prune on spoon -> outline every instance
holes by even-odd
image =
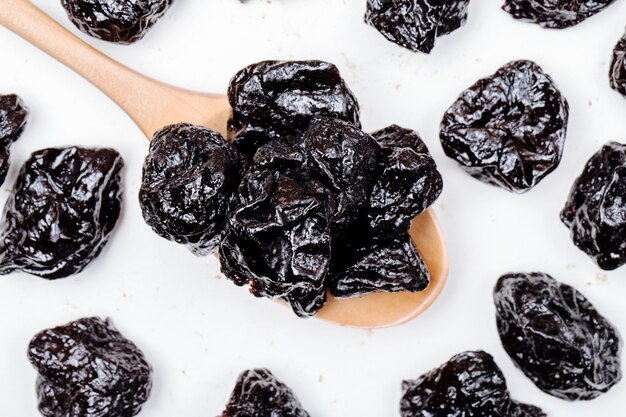
[[[99,39],[120,44],[130,44],[140,40],[157,21],[168,9],[172,4],[174,0],[60,0],[73,24],[83,32]]]
[[[116,150],[105,148],[90,148],[68,147],[46,149],[35,152],[23,165],[5,208],[0,230],[0,274],[6,274],[18,270],[49,279],[63,278],[81,271],[98,255],[107,242],[120,214],[122,195],[122,186],[120,172],[124,162]]]
[[[445,114],[441,126],[440,139],[446,155],[455,160],[472,176],[484,182],[518,193],[526,192],[536,185],[559,165],[565,141],[569,111],[568,104],[551,78],[535,63],[523,60],[509,63],[497,71],[494,75],[480,80],[461,95]]]
[[[618,330],[602,316],[584,296],[571,286],[560,283],[545,273],[514,273],[502,276],[495,287],[494,298],[498,330],[503,346],[515,364],[543,391],[559,398],[570,400],[591,400],[605,392],[621,380],[621,363],[620,356],[622,343]]]
[[[38,372],[37,385],[40,412],[46,417],[131,417],[138,414],[149,396],[152,383],[152,371],[141,350],[132,342],[119,333],[108,320],[93,317],[80,319],[66,325],[45,330],[34,336],[28,347],[28,358]]]
[[[343,80],[337,68],[332,64],[321,61],[263,61],[249,66],[238,72],[231,81],[228,91],[229,102],[232,108],[232,114],[228,124],[229,139],[233,139],[236,146],[243,155],[250,159],[258,148],[273,139],[300,135],[308,128],[309,122],[313,117],[331,117],[347,121],[360,128],[358,101]]]
[[[430,53],[434,47],[436,39],[441,36],[451,33],[465,24],[468,14],[469,0],[445,0],[441,1],[421,0],[367,0],[367,5],[365,17],[365,22],[375,28],[388,40],[412,51]]]
[[[26,124],[28,116],[28,109],[17,95],[12,94],[8,95],[0,95],[0,184],[4,182],[9,168],[10,146],[14,142],[20,137]]]
[[[229,400],[221,417],[310,417],[304,409],[290,388],[281,382],[267,369],[255,369],[242,372],[239,377]]]
[[[450,417],[454,416],[517,417],[546,417],[545,413],[537,407],[518,403],[511,399],[504,376],[490,354],[481,351],[461,353],[453,357],[446,363],[414,380],[404,381],[402,385],[403,391],[401,405],[401,417]]]
[[[561,220],[570,230],[573,243],[588,255],[604,270],[614,270],[626,263],[626,145],[615,142],[609,142],[602,147],[587,163],[582,173],[576,180],[571,190],[567,201],[561,213]]]
[[[196,255],[205,255],[214,252],[219,244],[230,205],[238,186],[241,175],[241,164],[239,154],[234,146],[224,140],[220,134],[203,127],[186,124],[177,124],[166,127],[155,133],[150,145],[149,153],[144,164],[142,185],[138,196],[144,219],[156,233],[165,238],[185,245]]]
[[[611,87],[616,91],[625,96],[626,96],[626,35],[624,35],[618,42],[614,49],[610,69],[610,75],[609,73]]]
[[[507,0],[504,1],[503,9],[515,18],[540,25],[545,28],[556,29],[563,29],[571,27],[580,23],[588,18],[593,16],[612,4],[617,0]]]

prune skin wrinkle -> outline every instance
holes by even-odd
[[[228,123],[228,134],[242,154],[250,160],[259,147],[273,139],[280,138],[285,139],[292,136],[298,136],[308,129],[310,120],[314,117],[329,117],[344,120],[360,128],[359,109],[358,102],[333,64],[321,61],[263,61],[249,66],[238,72],[231,81],[228,91],[228,99],[233,111]]]
[[[131,417],[137,415],[148,398],[151,390],[152,380],[152,370],[140,349],[132,342],[119,333],[108,320],[93,317],[80,319],[63,326],[45,330],[36,335],[31,341],[28,348],[28,358],[38,373],[37,388],[40,413],[46,417]]]
[[[123,166],[122,158],[117,151],[107,148],[90,148],[68,147],[64,148],[50,148],[35,152],[23,165],[5,207],[0,230],[0,274],[7,274],[16,270],[50,279],[62,278],[80,272],[97,256],[108,241],[120,214],[122,198],[122,186],[120,172]]]
[[[195,254],[201,256],[215,252],[219,244],[230,205],[239,184],[241,176],[241,163],[239,155],[234,145],[224,140],[221,135],[206,128],[188,124],[176,124],[164,128],[155,134],[150,144],[149,154],[144,163],[142,184],[139,195],[139,199],[144,219],[157,234],[169,240],[184,244]]]
[[[379,31],[389,41],[415,52],[430,53],[434,47],[437,38],[453,32],[465,24],[468,14],[469,0],[444,0],[440,1],[426,0],[367,0],[367,6],[364,21]]]
[[[619,41],[615,47],[613,53],[609,76],[610,80],[610,84],[613,89],[626,97],[626,33]]]
[[[505,0],[503,9],[517,19],[537,24],[544,28],[555,29],[564,29],[574,26],[591,17],[613,4],[617,0],[509,0]]]
[[[169,8],[175,0],[60,0],[69,18],[75,26],[83,32],[99,39],[120,44],[131,44],[143,38],[148,31]]]
[[[606,392],[621,380],[621,338],[616,328],[604,318],[582,294],[570,286],[560,283],[546,273],[513,273],[502,276],[495,287],[494,298],[498,330],[503,346],[515,364],[543,391],[558,398],[569,400],[591,400]]]
[[[499,69],[494,75],[480,80],[462,94],[446,112],[441,124],[440,139],[446,155],[457,161],[466,172],[482,181],[516,193],[527,192],[559,166],[565,142],[569,113],[569,105],[551,78],[535,63],[523,60],[512,62]]]
[[[9,168],[10,147],[21,135],[27,122],[28,116],[28,109],[17,95],[11,94],[9,95],[0,95],[0,184],[4,182]]]
[[[614,270],[626,264],[626,145],[616,142],[609,142],[590,158],[583,171],[573,185],[566,203],[561,213],[561,220],[570,230],[571,237],[575,245],[593,259],[599,267],[605,270]]]
[[[461,353],[453,357],[446,363],[414,380],[404,381],[402,385],[403,395],[400,405],[402,417],[537,417],[546,417],[542,410],[534,406],[518,403],[511,399],[504,376],[490,354],[480,351]]]
[[[310,417],[304,409],[290,388],[281,382],[267,369],[252,369],[241,373],[225,409],[220,417]]]

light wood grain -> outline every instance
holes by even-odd
[[[78,73],[97,87],[113,100],[131,117],[149,139],[159,129],[172,123],[185,122],[206,126],[226,136],[226,123],[231,111],[226,96],[220,95],[197,93],[170,86],[144,76],[114,61],[75,36],[27,0],[0,0],[0,24],[6,27]],[[316,317],[341,325],[366,328],[386,327],[403,323],[416,317],[428,308],[440,294],[447,280],[448,264],[445,242],[431,209],[414,219],[410,232],[411,238],[424,258],[431,275],[431,284],[427,290],[417,293],[378,293],[358,298],[344,299],[330,299]]]

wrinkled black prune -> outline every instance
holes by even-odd
[[[10,95],[0,95],[0,184],[4,182],[9,168],[10,147],[12,143],[18,139],[22,132],[26,124],[28,116],[28,110],[22,101],[18,96],[12,94]]]
[[[502,8],[515,18],[537,24],[545,28],[556,29],[564,29],[578,24],[603,10],[615,2],[616,0],[511,0],[506,0]]]
[[[544,392],[563,399],[574,400],[590,400],[607,391],[621,379],[620,359],[621,339],[618,332],[593,306],[584,296],[572,287],[558,282],[545,273],[515,273],[502,276],[495,287],[494,294],[498,330],[503,346],[515,364]]]
[[[242,372],[239,377],[229,400],[221,417],[310,417],[304,409],[294,394],[285,384],[281,382],[267,369],[254,369]]]
[[[535,63],[523,60],[509,63],[487,78],[480,80],[461,95],[445,114],[441,126],[440,139],[446,155],[456,160],[472,176],[484,182],[518,193],[526,192],[536,185],[559,165],[565,141],[569,111],[569,105],[550,77]]]
[[[102,40],[123,44],[129,44],[135,42],[144,37],[147,32],[168,9],[175,0],[60,0],[73,24],[83,32]]]
[[[410,148],[419,154],[425,154],[429,155],[430,153],[426,145],[418,133],[414,130],[408,129],[394,124],[384,128],[370,133],[383,148]]]
[[[612,61],[610,67],[610,73],[609,75],[611,87],[616,91],[625,96],[626,96],[626,35],[624,35],[618,42],[615,47],[613,52]]]
[[[18,270],[49,279],[61,278],[80,272],[98,255],[108,240],[120,214],[122,195],[122,187],[120,173],[123,163],[121,156],[114,150],[106,148],[90,148],[68,147],[46,149],[33,153],[22,167],[13,190],[6,204],[0,232],[0,274],[6,274]]]
[[[232,114],[228,123],[229,139],[233,139],[240,152],[250,159],[259,147],[273,139],[299,135],[307,129],[312,117],[332,117],[350,122],[360,128],[358,102],[343,80],[337,68],[332,64],[321,61],[263,61],[249,66],[238,72],[231,81],[228,92],[229,101],[232,108]]]
[[[108,320],[97,318],[83,318],[66,325],[42,331],[31,340],[28,350],[29,360],[38,372],[37,387],[40,412],[46,417],[131,417],[138,414],[149,396],[152,383],[152,371],[141,350],[132,342],[119,333]]]
[[[390,41],[415,52],[430,53],[434,47],[436,39],[441,36],[451,33],[465,24],[468,13],[469,0],[445,0],[441,1],[421,0],[367,0],[367,7],[365,17],[365,22],[377,29],[384,37]]]
[[[203,127],[186,124],[176,124],[164,128],[155,134],[151,142],[149,153],[144,164],[142,184],[139,195],[139,199],[144,219],[156,233],[165,238],[185,245],[194,253],[198,255],[210,254],[217,249],[226,220],[230,203],[239,184],[241,167],[239,155],[234,145],[224,140],[220,134]]]
[[[626,145],[615,142],[609,142],[588,161],[582,173],[576,180],[571,190],[566,204],[561,213],[561,220],[570,230],[572,239],[576,246],[587,254],[604,270],[612,270],[626,264]]]
[[[481,351],[460,353],[439,367],[425,374],[416,380],[403,382],[403,396],[401,400],[401,417],[450,417],[454,416],[481,417],[543,417],[547,416],[538,408],[530,405],[520,404],[511,399],[504,376],[490,354]]]

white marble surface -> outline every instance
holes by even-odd
[[[0,416],[36,417],[35,374],[25,356],[28,340],[39,330],[85,316],[110,316],[119,329],[143,348],[155,371],[154,390],[141,415],[151,417],[203,417],[219,415],[240,370],[266,365],[294,389],[312,416],[398,417],[401,379],[417,377],[461,351],[482,348],[493,354],[506,375],[514,398],[542,406],[551,417],[624,416],[626,382],[595,401],[570,404],[542,393],[514,367],[501,346],[496,333],[491,293],[496,278],[508,271],[542,270],[580,289],[610,319],[626,333],[626,269],[603,273],[570,242],[567,229],[557,219],[570,187],[586,160],[607,140],[626,140],[626,101],[608,87],[607,73],[611,51],[626,25],[626,1],[620,1],[604,12],[571,30],[551,31],[515,21],[499,9],[500,0],[472,0],[468,25],[440,41],[431,56],[411,53],[391,44],[362,22],[365,0],[250,0],[246,6],[235,0],[179,0],[143,41],[131,46],[112,45],[83,36],[68,22],[58,0],[37,0],[37,4],[63,24],[107,54],[148,75],[181,86],[202,91],[225,92],[229,79],[238,69],[256,60],[320,58],[336,63],[361,102],[363,126],[369,131],[395,122],[421,131],[445,177],[445,191],[435,206],[448,241],[451,261],[449,284],[438,302],[425,314],[407,325],[384,330],[368,331],[340,328],[315,320],[302,321],[282,307],[265,300],[255,299],[220,276],[216,259],[197,259],[181,247],[155,236],[142,220],[137,200],[142,161],[147,152],[147,141],[121,110],[87,82],[4,29],[0,27],[0,92],[20,94],[33,112],[23,137],[12,147],[12,168],[0,194],[2,206],[20,165],[34,149],[63,144],[102,145],[117,147],[126,161],[125,209],[112,239],[100,257],[81,275],[53,282],[17,273],[0,278]],[[556,80],[572,106],[569,133],[561,166],[530,193],[518,196],[483,184],[469,177],[444,155],[438,141],[438,125],[444,111],[462,90],[508,61],[520,58],[535,59]]]

